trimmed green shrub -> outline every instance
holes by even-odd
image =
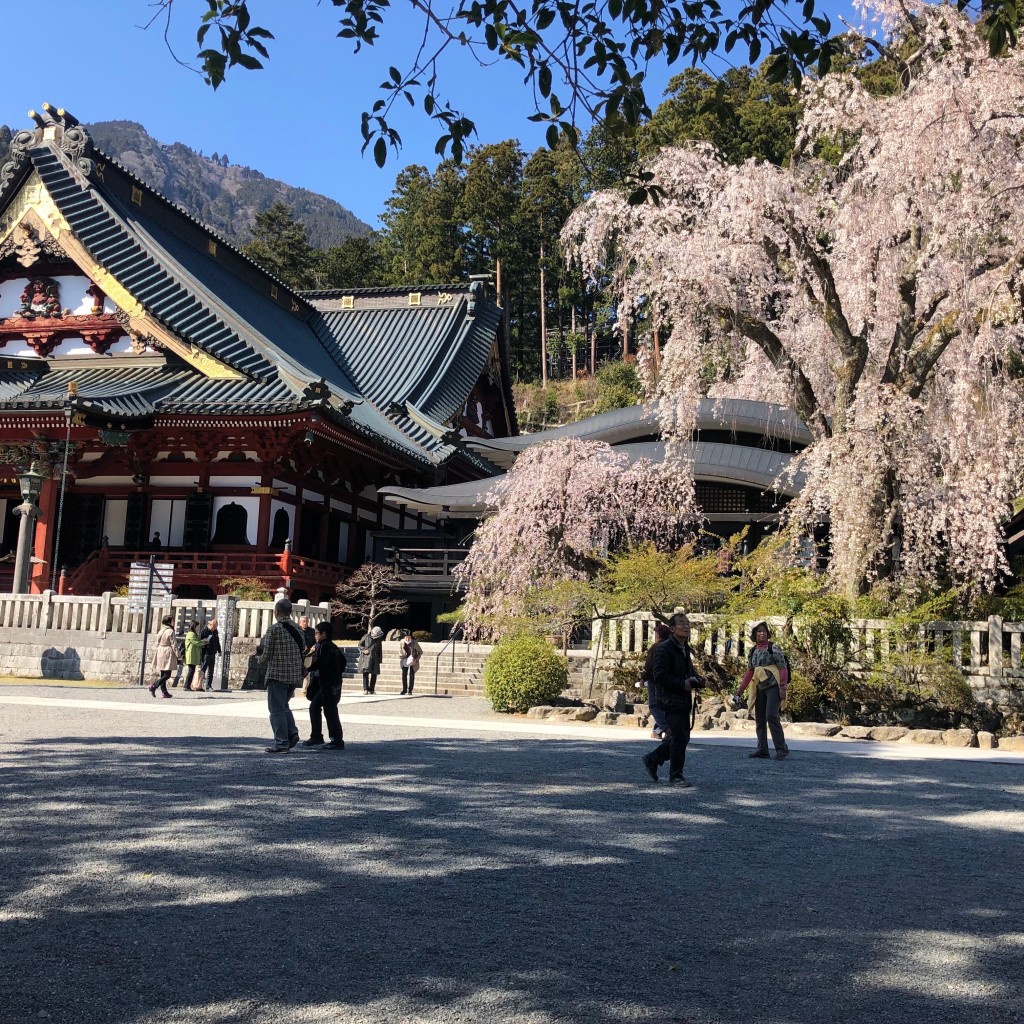
[[[487,658],[484,668],[484,694],[496,711],[524,712],[531,707],[548,702],[558,697],[568,684],[568,660],[558,654],[550,644],[536,637],[521,635],[502,640]]]

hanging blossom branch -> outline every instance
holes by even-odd
[[[1024,357],[1021,293],[1024,205],[1016,198],[1024,156],[1019,116],[1024,110],[1024,51],[1013,47],[994,59],[976,26],[953,6],[917,4],[903,13],[887,9],[896,32],[912,35],[920,49],[898,96],[873,97],[853,75],[828,75],[805,88],[805,107],[792,167],[778,168],[752,162],[731,168],[705,143],[663,152],[650,167],[666,193],[660,206],[631,206],[620,193],[598,193],[573,214],[563,235],[569,255],[590,275],[608,274],[619,294],[623,313],[652,305],[671,326],[658,393],[676,431],[701,391],[792,404],[816,439],[794,467],[807,478],[802,495],[788,507],[794,530],[830,524],[831,576],[836,586],[855,593],[880,576],[899,576],[907,586],[934,586],[951,582],[989,590],[1006,570],[1001,528],[1024,485],[1022,385],[1011,369]],[[729,373],[708,388],[707,367],[729,366]],[[824,141],[841,158],[832,164],[815,156]]]
[[[478,633],[489,624],[521,615],[530,595],[569,582],[588,582],[603,568],[609,551],[628,549],[649,541],[666,547],[681,541],[699,522],[691,475],[679,471],[677,464],[657,465],[643,459],[631,463],[627,454],[602,442],[561,439],[527,449],[487,498],[496,510],[477,530],[469,556],[456,571],[466,592],[464,608],[469,629]]]

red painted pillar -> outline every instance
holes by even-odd
[[[52,569],[51,563],[55,541],[56,518],[59,489],[57,481],[49,479],[42,484],[39,501],[40,512],[36,524],[33,552],[34,556],[44,561],[31,565],[29,593],[41,593],[48,588]]]
[[[260,495],[256,546],[257,553],[263,554],[269,551],[272,495],[267,494]],[[268,486],[264,482],[261,486]]]

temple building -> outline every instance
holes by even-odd
[[[85,130],[72,116],[44,105],[34,128],[16,133],[0,177],[0,585],[10,590],[24,492],[39,490],[26,541],[27,589],[94,594],[125,584],[130,564],[155,552],[174,565],[175,591],[182,596],[214,596],[225,578],[254,577],[315,602],[331,594],[345,567],[360,565],[392,534],[405,538],[422,535],[429,547],[445,536],[438,516],[382,499],[383,486],[420,488],[470,481],[498,471],[465,441],[517,434],[500,312],[484,279],[453,286],[296,293],[93,146]]]

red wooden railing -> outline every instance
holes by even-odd
[[[292,553],[202,552],[163,549],[158,552],[103,548],[95,551],[66,578],[64,591],[71,594],[85,594],[110,589],[127,582],[132,562],[146,561],[155,553],[158,560],[175,564],[175,583],[199,583],[218,588],[223,579],[231,577],[251,577],[263,579],[273,588],[289,584],[293,587],[334,587],[344,571],[338,565]]]

